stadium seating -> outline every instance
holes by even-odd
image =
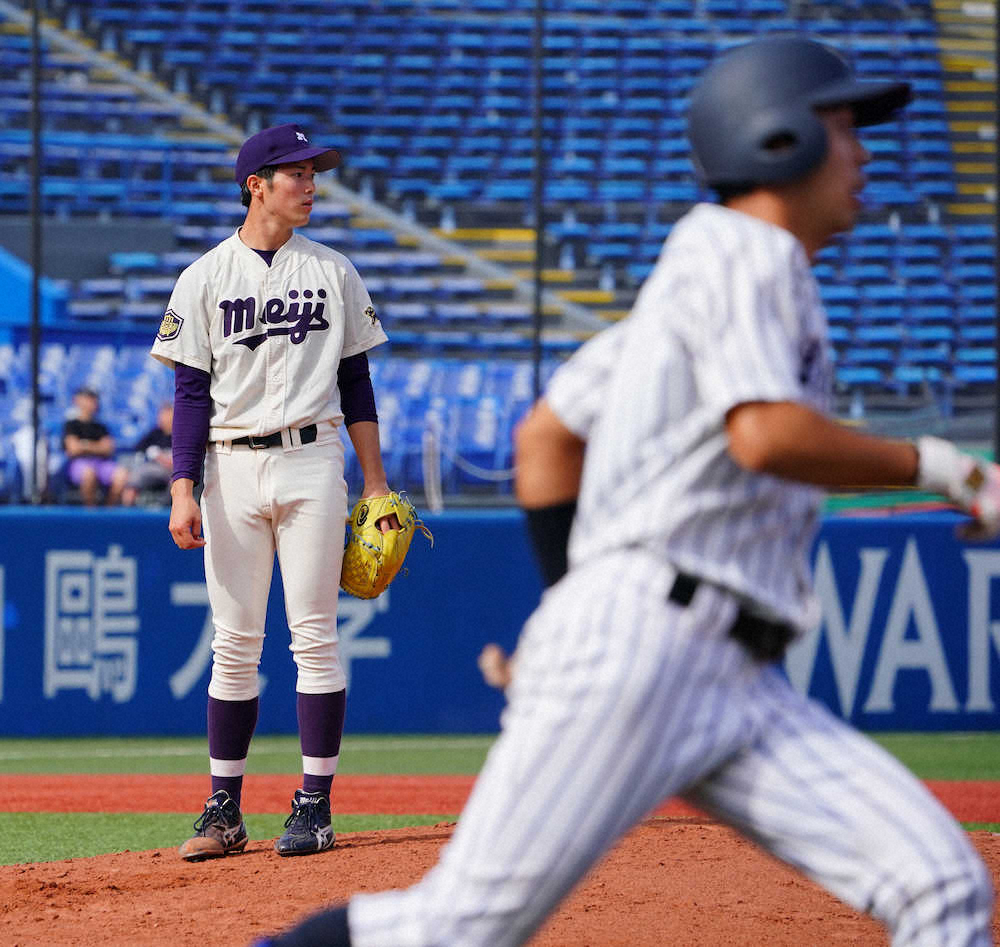
[[[472,274],[456,256],[420,247],[411,235],[336,201],[319,202],[309,234],[348,253],[367,281],[393,341],[389,361],[522,359],[532,348],[530,310],[513,291],[533,253],[532,0],[337,0],[333,2],[225,0],[136,5],[128,0],[49,0],[47,11],[70,39],[84,37],[178,97],[153,97],[50,40],[44,53],[43,211],[54,219],[120,217],[172,221],[175,247],[165,252],[124,245],[108,257],[106,271],[72,283],[68,314],[85,331],[131,331],[135,339],[155,325],[178,271],[237,226],[242,216],[231,179],[232,147],[184,110],[192,102],[249,132],[275,121],[301,121],[321,140],[335,140],[346,158],[338,180],[387,209],[510,267],[511,279],[497,283]],[[692,83],[717,50],[753,36],[807,29],[839,45],[864,77],[913,81],[919,100],[899,121],[864,132],[872,156],[864,220],[855,233],[823,251],[816,264],[829,312],[839,391],[933,396],[990,383],[986,365],[958,353],[993,350],[989,313],[995,301],[993,227],[946,213],[957,189],[939,31],[930,0],[853,0],[837,5],[769,0],[547,0],[543,62],[547,281],[565,297],[615,320],[627,311],[677,217],[690,202],[708,196],[695,179],[684,135],[684,108]],[[27,35],[9,22],[0,37],[0,214],[27,212],[31,153]],[[418,412],[407,399],[396,418],[437,418],[458,439],[469,437],[485,463],[491,431],[504,438],[506,415],[492,402],[454,414],[430,396]],[[580,340],[557,335],[559,316],[546,314],[546,353],[555,358]],[[462,484],[461,467],[449,469],[450,483]]]
[[[524,359],[512,360],[504,352],[470,362],[446,357],[396,357],[374,351],[371,362],[373,383],[378,390],[378,409],[389,480],[419,492],[424,489],[424,451],[435,449],[442,462],[442,487],[452,491],[508,494],[511,488],[512,428],[533,401],[533,363]],[[115,437],[120,456],[128,456],[130,449],[148,430],[160,404],[172,397],[172,373],[148,355],[148,344],[45,343],[40,353],[41,427],[53,482],[62,465],[61,430],[71,408],[73,392],[84,385],[97,391],[101,399],[101,416]],[[30,477],[24,443],[30,421],[30,345],[0,342],[0,503],[22,499]],[[353,489],[361,484],[354,451],[348,451],[348,479]],[[423,440],[430,416],[435,418],[436,447],[432,448]],[[547,379],[559,359],[549,355],[542,364],[542,382]]]

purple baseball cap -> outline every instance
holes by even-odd
[[[235,180],[242,186],[249,176],[265,166],[290,163],[312,158],[315,171],[326,171],[338,166],[341,160],[339,152],[335,150],[311,145],[306,135],[297,124],[284,124],[264,129],[247,139],[241,148],[235,166]]]

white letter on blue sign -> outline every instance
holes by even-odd
[[[931,685],[931,697],[929,707],[931,711],[958,711],[958,703],[950,677],[937,624],[919,557],[915,540],[911,537],[906,543],[901,570],[893,598],[881,647],[871,692],[864,708],[866,712],[893,711],[892,692],[898,670],[906,668],[927,669]],[[916,639],[905,639],[911,614],[917,635]]]
[[[967,550],[962,553],[969,569],[968,608],[968,666],[969,684],[966,711],[993,712],[995,706],[990,694],[990,642],[1000,652],[1000,622],[990,620],[991,581],[1000,576],[1000,552],[993,550]]]
[[[861,568],[848,625],[839,596],[828,544],[824,541],[818,547],[814,571],[815,590],[820,601],[822,620],[819,627],[811,630],[790,648],[786,660],[786,669],[790,682],[800,693],[807,694],[812,678],[821,630],[825,629],[842,716],[849,717],[854,708],[861,665],[868,639],[878,590],[888,550],[878,548],[863,548],[859,550]]]

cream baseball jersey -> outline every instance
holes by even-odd
[[[827,407],[831,375],[825,318],[814,277],[802,245],[785,230],[723,206],[701,204],[677,223],[619,336],[619,350],[604,387],[603,407],[590,432],[576,517],[570,543],[570,562],[578,564],[627,545],[643,546],[677,568],[714,583],[799,627],[808,627],[819,615],[812,593],[807,556],[818,520],[822,490],[741,469],[728,455],[725,416],[734,405],[754,401],[795,401],[823,410]]]
[[[362,280],[351,262],[338,252],[296,233],[275,253],[270,266],[235,233],[181,272],[150,354],[172,368],[177,361],[210,373],[212,405],[210,439],[219,441],[246,435],[261,435],[318,422],[342,420],[337,375],[340,359],[364,352],[387,339]]]

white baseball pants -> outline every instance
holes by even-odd
[[[336,616],[347,511],[347,488],[344,479],[344,447],[336,427],[328,426],[312,444],[295,444],[286,434],[284,446],[264,449],[211,445],[206,455],[205,484],[202,499],[206,580],[214,624],[212,675],[208,693],[221,700],[248,700],[258,695],[257,672],[264,639],[268,596],[277,552],[284,591],[286,616],[291,635],[290,648],[297,666],[297,692],[326,693],[344,689],[346,682],[339,656]]]

